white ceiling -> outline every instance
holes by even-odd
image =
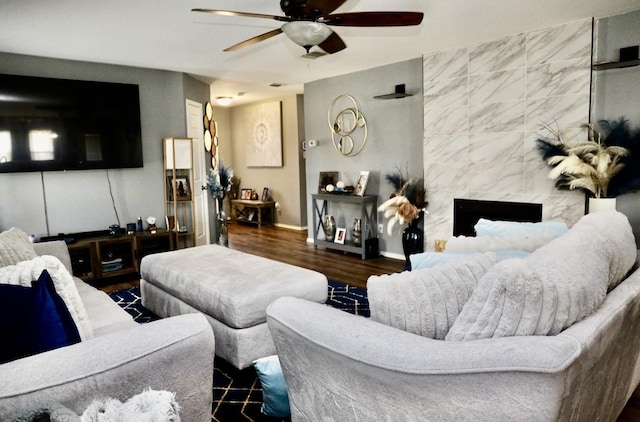
[[[301,58],[305,50],[289,40],[283,34],[242,50],[224,53],[223,49],[243,40],[279,27],[281,23],[274,20],[221,16],[192,12],[191,8],[211,8],[277,15],[283,15],[277,0],[0,0],[0,51],[14,53],[186,72],[212,84],[212,96],[233,96],[235,105],[265,98],[302,92],[303,83],[419,57],[429,52],[472,44],[590,17],[605,17],[640,9],[640,0],[350,0],[337,11],[344,12],[375,11],[421,11],[426,15],[421,26],[400,28],[364,28],[334,27],[349,47],[338,53],[314,59]],[[268,87],[272,83],[284,84],[279,88]],[[247,92],[242,98],[238,98],[238,92]]]

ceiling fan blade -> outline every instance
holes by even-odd
[[[333,54],[342,50],[346,48],[346,45],[340,36],[336,32],[332,32],[332,34],[324,41],[317,46],[329,54]]]
[[[234,51],[242,48],[247,47],[275,36],[283,32],[281,28],[276,29],[251,38],[229,47],[224,50],[225,52]]]
[[[423,13],[419,12],[354,12],[352,13],[334,14],[326,16],[324,19],[318,21],[328,25],[339,26],[379,27],[386,26],[406,26],[419,25],[422,21],[423,17]]]
[[[196,12],[201,12],[215,14],[227,16],[234,16],[249,17],[270,19],[274,20],[287,22],[291,20],[289,17],[272,15],[253,13],[233,11],[213,9],[194,8],[190,10]]]
[[[348,0],[307,0],[304,11],[305,16],[312,16],[316,17],[325,16],[331,13],[345,3]]]

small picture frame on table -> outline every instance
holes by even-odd
[[[340,244],[344,244],[346,239],[346,228],[337,228],[334,240],[334,242]]]
[[[261,199],[262,202],[266,202],[269,201],[269,189],[268,187],[264,187]]]
[[[319,182],[318,193],[327,193],[326,187],[329,185],[335,186],[338,181],[339,173],[335,171],[329,172],[320,172],[319,178]]]
[[[369,177],[370,172],[368,171],[361,171],[354,191],[354,194],[358,196],[364,196]]]
[[[249,200],[251,199],[252,189],[242,189],[241,192],[241,199],[244,200]]]

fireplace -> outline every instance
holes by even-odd
[[[540,222],[542,219],[542,204],[532,203],[497,201],[474,200],[454,198],[454,210],[453,235],[475,236],[474,226],[480,218],[495,220],[525,222]]]

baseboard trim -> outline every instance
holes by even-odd
[[[398,260],[405,260],[405,256],[401,254],[394,253],[392,252],[380,251],[380,254],[385,257]]]

